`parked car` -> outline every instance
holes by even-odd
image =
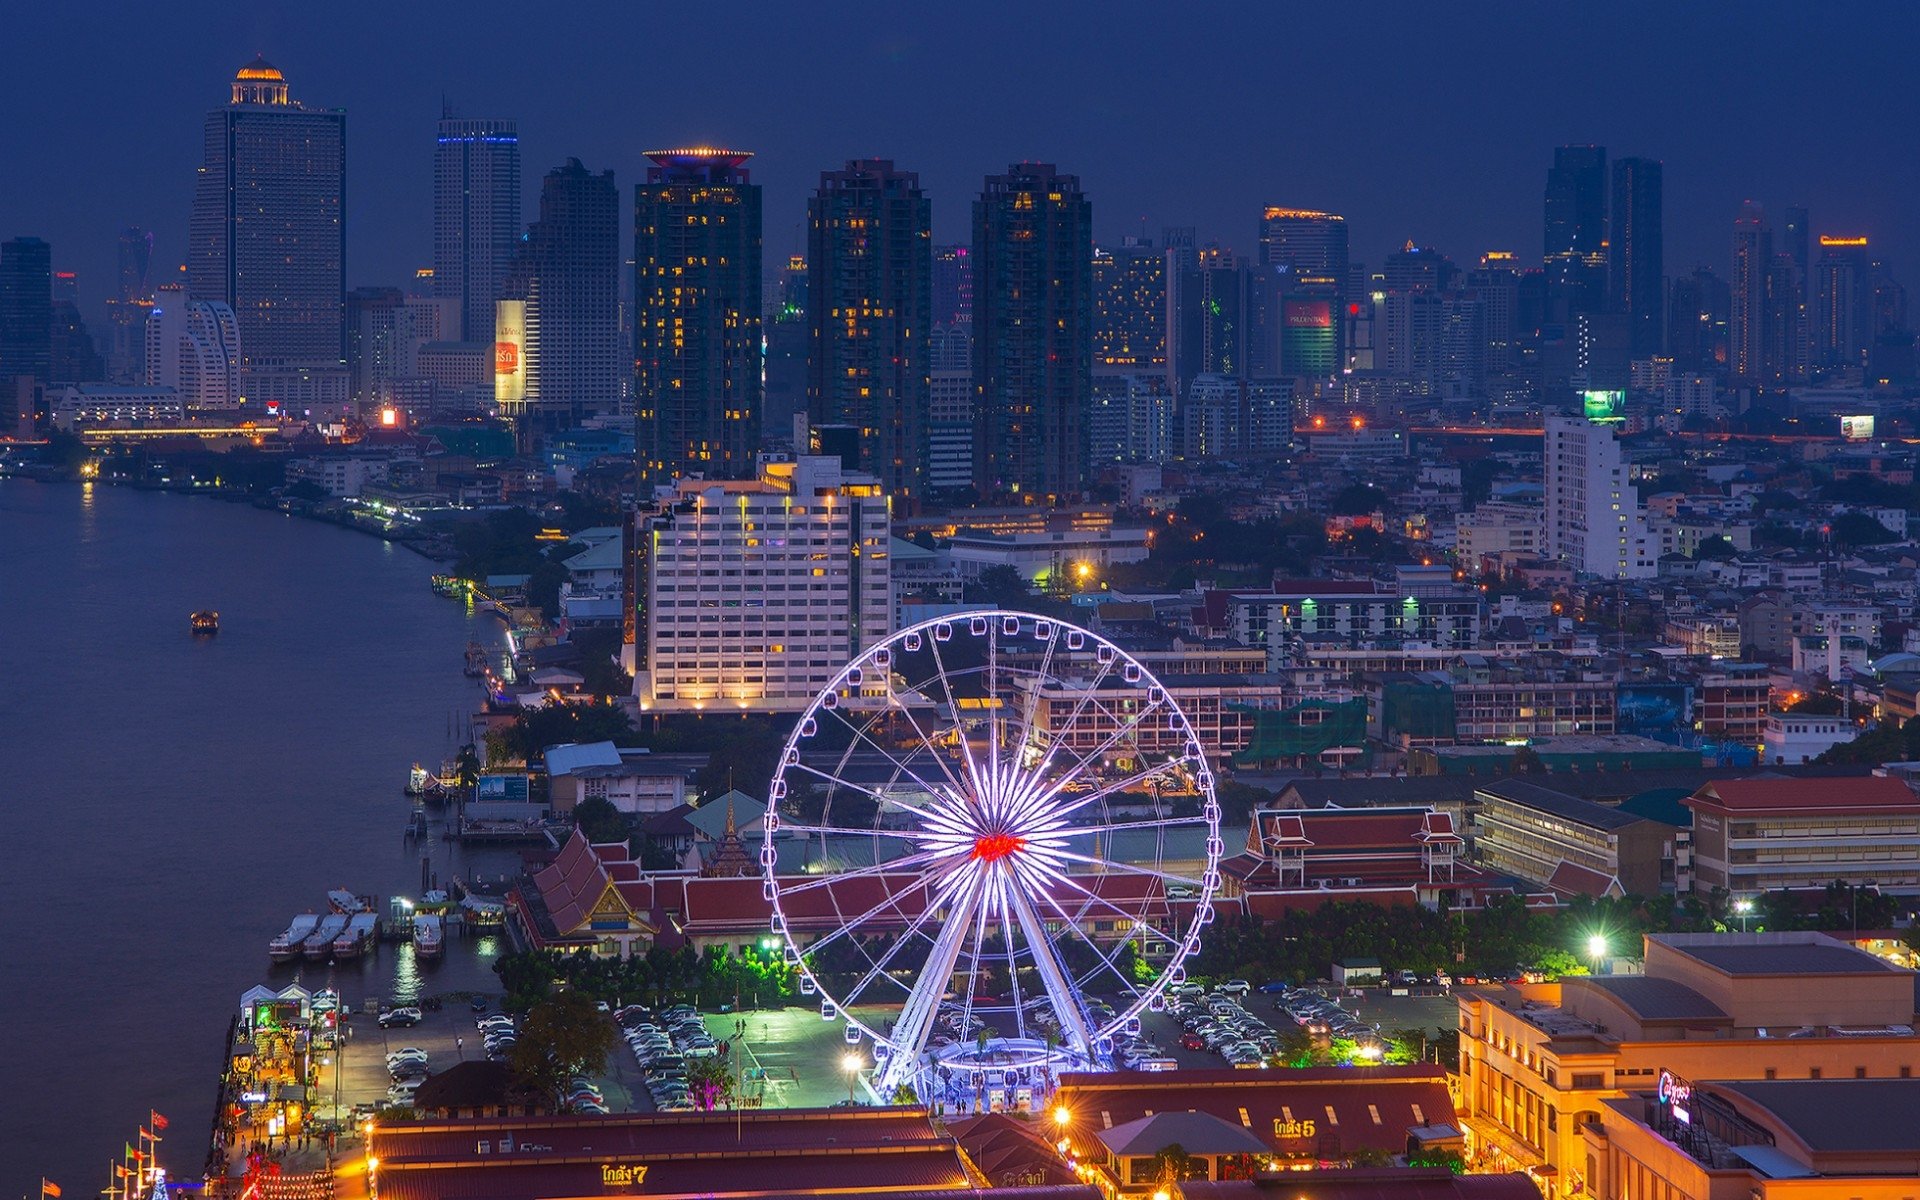
[[[377,1022],[381,1028],[408,1027],[418,1024],[423,1018],[421,1010],[413,1005],[391,1009],[379,1015]]]

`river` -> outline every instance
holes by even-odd
[[[400,791],[410,762],[439,763],[478,691],[460,672],[467,641],[499,644],[499,625],[429,591],[430,562],[364,534],[206,498],[0,479],[0,1024],[0,1196],[29,1195],[45,1174],[75,1200],[103,1188],[110,1163],[153,1109],[169,1119],[161,1161],[177,1174],[197,1178],[204,1158],[225,1031],[242,992],[258,982],[322,984],[327,967],[270,967],[265,944],[295,913],[323,909],[329,887],[387,896],[420,891],[421,851],[402,837],[408,808]],[[335,980],[347,1003],[415,986],[430,992],[491,985],[498,938],[450,941],[445,962],[414,965],[410,947],[385,947]],[[426,846],[437,876],[508,871],[518,855],[498,849],[470,858],[437,837]],[[205,607],[221,612],[218,636],[190,637],[187,614]]]

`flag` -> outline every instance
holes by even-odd
[[[144,1152],[134,1149],[129,1143],[125,1147],[125,1155],[132,1158],[136,1162],[143,1161],[145,1157]]]
[[[153,1130],[157,1132],[166,1129],[168,1125],[168,1119],[154,1110],[150,1110],[150,1124]]]
[[[43,1176],[41,1180],[41,1194],[49,1200],[57,1200],[63,1194],[60,1186]]]
[[[118,1178],[127,1178],[131,1173],[124,1165],[115,1165],[115,1171]]]
[[[143,1126],[139,1130],[139,1136],[143,1139],[160,1140],[156,1135]]]

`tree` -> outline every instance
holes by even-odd
[[[1206,1171],[1206,1164],[1195,1160],[1179,1143],[1174,1143],[1160,1149],[1154,1156],[1159,1166],[1159,1183],[1168,1184],[1202,1177]]]
[[[1898,536],[1870,515],[1858,512],[1847,512],[1834,517],[1830,523],[1831,534],[1835,542],[1847,546],[1875,545],[1897,540]]]
[[[1329,504],[1328,511],[1335,515],[1365,515],[1380,510],[1386,501],[1385,493],[1368,483],[1360,482],[1347,485],[1335,494]]]
[[[1695,558],[1703,561],[1732,559],[1739,552],[1730,539],[1724,535],[1715,535],[1700,542],[1696,547]]]
[[[1547,772],[1546,764],[1537,751],[1530,746],[1524,745],[1516,748],[1512,757],[1510,769],[1512,774],[1518,775],[1533,774],[1543,774]]]
[[[582,991],[568,990],[551,996],[534,1005],[524,1021],[508,1061],[516,1082],[555,1108],[567,1079],[575,1073],[596,1073],[605,1070],[607,1056],[614,1043],[613,1026],[600,1015],[592,998]]]
[[[717,1055],[688,1059],[687,1078],[688,1089],[695,1105],[701,1111],[712,1111],[717,1108],[733,1106],[736,1094],[736,1077],[725,1056]]]
[[[589,841],[597,844],[624,842],[629,835],[629,822],[627,817],[619,812],[611,802],[602,797],[593,797],[582,801],[575,807],[574,814],[576,825]]]
[[[997,565],[984,569],[975,581],[966,587],[965,594],[969,602],[990,604],[997,608],[1019,610],[1029,607],[1033,599],[1033,592],[1028,580],[1011,566]]]

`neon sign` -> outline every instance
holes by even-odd
[[[1659,1076],[1656,1094],[1659,1103],[1666,1107],[1675,1119],[1683,1124],[1691,1124],[1692,1085],[1669,1071],[1663,1070]]]

